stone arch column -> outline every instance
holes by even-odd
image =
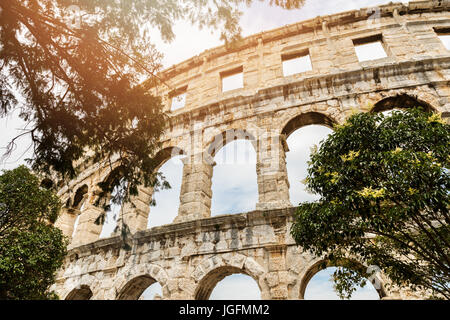
[[[60,213],[56,222],[55,221],[55,226],[61,230],[65,236],[71,240],[74,229],[75,222],[78,215],[80,214],[79,210],[75,210],[70,208],[64,207],[63,206]]]
[[[61,211],[61,212],[55,225],[62,230],[67,237],[72,240],[72,243],[79,244],[87,243],[97,239],[94,237],[87,237],[82,231],[86,229],[93,229],[87,227],[88,222],[91,219],[86,219],[87,217],[86,212],[89,206],[89,188],[87,184],[84,184],[78,188],[73,197],[66,200],[66,204]],[[79,221],[77,230],[74,230],[76,221],[79,216]]]
[[[290,207],[291,205],[289,198],[289,184],[286,166],[286,153],[288,150],[284,135],[269,131],[263,133],[259,138],[257,146],[257,167],[256,165],[257,174],[259,199],[256,208],[258,210],[263,210]]]
[[[88,195],[89,188],[87,184],[83,184],[75,189],[76,191],[72,198],[70,195],[64,202],[65,204],[61,211],[55,224],[55,226],[62,230],[64,235],[71,239],[73,234],[77,217],[81,214],[81,210],[83,205],[87,199]]]
[[[149,216],[149,207],[152,200],[153,188],[149,187],[139,186],[138,189],[138,195],[131,198],[130,202],[123,203],[119,215],[117,219],[117,230],[113,234],[115,235],[120,233],[124,225],[126,225],[130,233],[133,234],[138,231],[146,230]]]
[[[174,222],[181,222],[199,219],[206,218],[211,216],[212,180],[213,168],[215,163],[209,155],[202,153],[200,153],[195,155],[182,159],[183,165],[183,174],[180,195],[180,204],[178,214]]]
[[[117,222],[117,226],[118,226],[116,234],[120,233],[123,225],[126,225],[131,233],[147,229],[148,221],[149,217],[151,220],[151,210],[150,205],[152,201],[154,190],[155,189],[151,186],[146,187],[142,185],[138,187],[138,195],[132,197],[130,202],[123,203]],[[154,173],[158,172],[161,167],[169,160],[176,156],[185,155],[185,152],[181,149],[177,147],[168,147],[159,151],[154,158],[155,164]]]
[[[103,209],[101,205],[98,206],[94,205],[96,197],[97,192],[94,191],[89,194],[85,205],[82,213],[81,211],[78,225],[72,240],[72,245],[80,245],[96,241],[99,237],[102,230],[103,225],[95,223],[99,216],[103,213]]]

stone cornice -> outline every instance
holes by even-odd
[[[426,78],[426,72],[437,70],[450,68],[450,55],[438,57],[423,57],[420,59],[404,62],[382,61],[378,64],[375,62],[370,65],[353,70],[339,72],[323,75],[317,75],[286,83],[258,90],[255,94],[235,96],[174,115],[170,119],[172,126],[178,123],[188,123],[192,120],[198,117],[202,118],[237,106],[252,105],[258,105],[265,100],[269,100],[275,97],[279,97],[281,91],[286,101],[290,95],[306,91],[321,89],[327,89],[330,93],[330,97],[323,97],[319,100],[313,99],[302,102],[302,104],[308,104],[322,102],[332,97],[339,98],[338,88],[343,86],[350,87],[359,81],[363,80],[366,82],[375,81],[379,86],[379,90],[387,89],[382,86],[382,80],[392,76],[406,76],[412,73],[423,74]],[[411,82],[410,86],[417,86],[435,82],[425,78],[424,82],[419,81]],[[345,96],[366,93],[362,91],[357,91],[352,88],[351,92],[346,90]],[[448,82],[450,79],[440,80]]]
[[[202,65],[206,59],[206,61],[214,59],[224,55],[251,47],[256,47],[259,41],[266,43],[287,37],[322,29],[324,21],[329,26],[343,25],[357,22],[365,20],[373,14],[366,8],[362,8],[358,10],[354,10],[325,16],[320,16],[307,20],[287,25],[282,27],[252,35],[242,39],[231,47],[225,45],[210,49],[181,63],[172,66],[160,73],[162,78],[169,79],[192,68]],[[378,6],[380,10],[380,17],[393,17],[395,11],[400,15],[438,12],[447,11],[450,7],[449,2],[443,1],[438,1],[426,0],[424,1],[417,1],[411,2],[407,5],[400,3],[394,3]]]
[[[264,211],[260,210],[239,214],[223,215],[192,221],[177,223],[156,227],[146,230],[140,231],[133,235],[131,240],[134,247],[152,241],[157,241],[188,234],[196,234],[210,231],[230,229],[241,229],[250,226],[273,224],[273,225],[284,224],[294,216],[295,207],[281,209],[269,210]],[[91,243],[75,247],[69,247],[67,257],[75,256],[82,257],[90,254],[94,251],[107,251],[113,249],[119,249],[123,247],[123,239],[119,236],[109,237]]]

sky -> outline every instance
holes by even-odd
[[[219,151],[215,158],[217,165],[214,169],[212,184],[213,197],[212,202],[212,215],[227,214],[254,210],[257,200],[256,168],[255,170],[256,154],[250,143],[245,141],[238,141],[229,144]],[[311,18],[360,8],[373,7],[391,2],[384,0],[330,0],[324,1],[306,0],[304,7],[298,10],[287,11],[277,7],[270,7],[267,1],[254,1],[251,7],[240,6],[244,13],[241,19],[241,27],[245,36],[268,30]],[[330,129],[320,126],[310,126],[297,130],[287,140],[290,150],[286,157],[288,174],[291,187],[290,194],[292,203],[297,204],[303,201],[311,201],[318,198],[306,192],[300,181],[306,177],[307,160],[311,146],[316,145],[330,133]],[[164,43],[156,32],[154,41],[158,49],[164,54],[163,63],[165,68],[199,54],[205,50],[222,44],[218,32],[199,29],[182,21],[175,24],[174,29],[176,39],[170,43]],[[149,227],[171,223],[177,214],[181,181],[182,167],[180,159],[172,159],[162,166],[160,170],[167,178],[173,188],[155,193],[156,207],[150,208]],[[258,287],[253,284],[254,280],[244,275],[234,275],[226,278],[215,288],[211,297],[216,299],[231,298],[236,289],[242,288],[247,299],[258,299],[260,295]],[[5,118],[0,119],[0,152],[4,149],[9,141],[21,132],[25,124],[18,118],[18,110]],[[326,269],[313,277],[307,289],[307,296],[312,299],[333,297],[333,291],[328,282],[330,270]],[[25,158],[31,156],[29,137],[19,140],[11,157],[0,162],[0,169],[12,169],[23,163]],[[113,213],[107,219],[109,223],[102,232],[102,237],[107,237],[113,229],[114,222]],[[241,154],[243,149],[247,157],[233,164],[226,160],[230,155]],[[151,286],[144,296],[148,298],[158,291],[157,286]]]

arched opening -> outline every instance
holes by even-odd
[[[161,300],[162,298],[162,289],[161,285],[157,282],[155,282],[146,289],[144,291],[139,298],[139,300]]]
[[[216,164],[213,169],[212,186],[211,215],[229,214],[245,212],[254,210],[258,199],[258,190],[256,168],[256,163],[255,138],[243,130],[228,130],[225,135],[219,135],[213,144],[208,150],[210,155],[213,156]]]
[[[44,178],[41,182],[40,186],[43,188],[47,189],[51,190],[49,189],[53,189],[55,188],[55,184],[54,183],[51,179],[47,178]]]
[[[195,300],[257,300],[261,299],[261,291],[256,280],[241,269],[235,267],[225,266],[213,270],[202,279],[198,285],[195,295]]]
[[[371,111],[372,112],[381,112],[396,109],[404,109],[418,107],[422,108],[425,112],[434,112],[434,109],[427,103],[409,95],[405,94],[400,94],[395,96],[386,98],[381,100],[375,104]]]
[[[341,266],[331,264],[324,261],[320,261],[312,266],[306,273],[300,283],[300,299],[317,300],[336,300],[340,299],[334,288],[333,275],[337,268],[345,268]],[[353,300],[378,300],[386,296],[384,289],[377,274],[371,276],[371,281],[367,280],[365,286],[356,288],[350,299]],[[361,264],[353,263],[354,266],[360,268],[365,268]],[[375,280],[375,285],[370,282]],[[367,269],[366,267],[363,271]]]
[[[152,205],[149,210],[149,217],[147,227],[150,228],[167,224],[172,223],[178,213],[178,209],[180,201],[180,195],[183,172],[183,164],[182,160],[185,156],[183,151],[178,148],[166,148],[157,154],[155,158],[155,163],[157,163],[157,168],[158,176],[165,178],[170,187],[163,185],[161,186],[157,184],[152,191]]]
[[[158,300],[162,298],[162,291],[161,286],[156,280],[151,277],[147,275],[142,275],[144,276],[139,276],[129,281],[120,291],[117,297],[118,300]]]
[[[110,237],[116,228],[118,219],[122,209],[124,194],[127,187],[127,183],[124,179],[122,169],[120,166],[112,170],[104,180],[100,183],[98,185],[101,190],[95,205],[103,206],[106,210],[96,218],[96,222],[102,226],[99,236],[100,239]]]
[[[329,267],[316,273],[309,282],[306,288],[304,296],[304,300],[339,300],[340,298],[334,289],[332,281],[332,276],[337,268],[335,267]],[[378,293],[369,281],[363,288],[359,287],[353,293],[350,300],[379,300],[380,298]]]
[[[77,189],[76,193],[75,193],[73,201],[72,208],[76,209],[80,209],[86,198],[86,196],[88,191],[88,187],[85,183],[84,185]]]
[[[78,288],[74,289],[66,296],[65,300],[90,300],[93,294],[89,287],[87,285],[83,285]]]
[[[307,176],[308,161],[314,148],[320,147],[320,142],[324,140],[333,132],[332,128],[334,121],[327,117],[319,113],[310,113],[302,114],[290,120],[283,129],[282,133],[286,135],[286,140],[289,150],[286,154],[286,166],[290,188],[289,189],[290,201],[295,206],[302,202],[313,201],[317,200],[318,196],[310,193],[307,189],[304,181]]]
[[[314,112],[307,113],[301,114],[289,120],[287,124],[283,127],[282,133],[288,138],[293,132],[302,127],[310,125],[322,125],[331,128],[333,128],[335,121],[328,117],[320,113]]]
[[[88,186],[85,184],[76,190],[73,200],[73,202],[71,207],[71,211],[77,214],[73,225],[73,229],[71,237],[72,237],[72,239],[76,232],[77,228],[78,227],[81,214],[84,210],[88,193]]]
[[[243,274],[233,274],[226,277],[222,280],[217,283],[212,292],[208,300],[261,300],[261,293],[259,289],[258,285],[255,280],[251,277],[247,275]]]
[[[103,220],[103,224],[101,232],[99,236],[100,239],[110,237],[114,232],[117,225],[117,221],[122,209],[122,201],[118,196],[122,188],[126,187],[123,182],[121,185],[114,187],[109,197],[109,206],[104,215],[104,218],[99,220]]]

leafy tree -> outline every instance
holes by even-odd
[[[185,19],[202,27],[221,29],[221,38],[230,43],[239,39],[239,3],[251,4],[252,0],[221,0],[217,1],[197,0],[156,0],[1,0],[0,8],[0,115],[5,115],[18,105],[15,96],[15,89],[25,98],[25,103],[21,105],[20,117],[31,124],[24,132],[10,143],[8,155],[14,148],[16,139],[23,135],[31,136],[34,149],[32,164],[34,170],[46,173],[57,173],[65,180],[74,178],[78,172],[76,164],[84,160],[96,163],[100,161],[117,162],[122,174],[104,188],[105,193],[109,193],[125,179],[128,188],[116,196],[125,198],[131,194],[137,194],[137,185],[156,185],[159,180],[153,173],[156,163],[151,157],[159,147],[159,139],[164,130],[166,121],[160,97],[151,94],[149,88],[165,80],[158,77],[161,55],[152,44],[148,26],[158,28],[164,40],[170,41],[175,37],[172,27],[175,20]],[[270,4],[289,9],[301,7],[304,0],[269,0]]]
[[[449,201],[450,127],[437,114],[427,113],[416,108],[405,111],[393,111],[389,116],[378,113],[366,113],[354,114],[322,143],[320,149],[311,156],[306,184],[309,189],[321,196],[317,202],[300,204],[291,231],[297,243],[303,248],[336,264],[350,257],[355,258],[367,266],[376,265],[397,285],[408,285],[415,289],[430,289],[436,297],[450,298],[450,258]],[[360,278],[370,276],[363,268],[334,274],[335,288],[342,297],[349,297],[357,284],[365,284]]]
[[[61,267],[66,251],[67,241],[60,230],[52,225],[55,221],[61,207],[59,199],[54,192],[41,186],[38,178],[34,175],[24,165],[13,170],[5,171],[0,177],[0,299],[53,299],[58,297],[53,293],[48,291],[49,286],[53,283],[56,270]]]

